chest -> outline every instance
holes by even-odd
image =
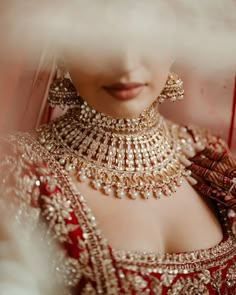
[[[104,237],[106,237],[109,243],[114,248],[134,251],[163,252],[181,252],[207,248],[215,245],[221,241],[223,236],[222,229],[213,207],[199,196],[186,182],[177,192],[170,197],[164,197],[157,200],[153,199],[147,200],[135,200],[123,199],[121,200],[110,197],[105,197],[97,191],[92,190],[86,185],[80,185],[78,188],[83,194],[96,219],[98,226],[101,230]]]
[[[56,190],[41,197],[42,213],[46,218],[50,231],[52,230],[65,249],[64,254],[59,256],[57,269],[62,272],[66,285],[74,288],[74,294],[166,294],[170,295],[179,294],[216,294],[234,294],[235,288],[236,247],[234,239],[228,230],[223,241],[217,245],[208,249],[176,253],[166,253],[166,248],[160,252],[157,244],[168,237],[161,224],[164,217],[164,205],[157,210],[152,203],[146,202],[145,209],[150,211],[144,216],[147,220],[146,232],[138,230],[131,238],[130,236],[134,228],[141,226],[142,216],[138,215],[142,203],[133,211],[128,206],[125,212],[125,207],[112,206],[106,198],[108,206],[103,206],[100,212],[99,208],[103,204],[96,202],[97,195],[88,194],[87,198],[71,192],[69,188],[63,191]],[[180,226],[180,215],[175,219],[169,218],[174,230],[169,232],[172,238],[175,234],[174,220]],[[120,248],[116,245],[111,233],[121,241]],[[204,207],[199,202],[200,209],[204,208],[208,212],[212,212],[203,201]],[[147,227],[154,218],[156,222],[152,228]],[[126,238],[122,233],[119,226],[122,222]],[[124,225],[129,218],[132,222],[130,227]],[[155,247],[155,252],[150,252],[151,246]],[[183,237],[185,247],[187,234]],[[188,208],[197,207],[197,202]],[[139,244],[145,239],[147,244]],[[162,217],[153,214],[157,211]],[[180,240],[179,236],[171,242]],[[159,231],[159,240],[155,233]],[[107,230],[105,224],[110,225]],[[182,210],[182,215],[187,216],[183,214],[186,210]],[[133,240],[133,245],[128,243]],[[136,251],[137,247],[142,251]],[[118,221],[116,225],[113,220]],[[141,250],[145,247],[145,252]],[[180,210],[175,208],[176,212]],[[223,293],[227,291],[232,293]]]

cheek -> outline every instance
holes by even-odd
[[[68,68],[68,71],[72,80],[73,84],[77,90],[79,92],[85,88],[88,88],[92,90],[93,88],[94,83],[95,85],[94,78],[78,70],[78,68],[76,69],[72,68]]]
[[[79,84],[79,80],[82,84],[83,82],[84,75],[77,69],[70,67],[67,68],[67,69],[73,82],[76,88],[78,85],[76,84]]]
[[[153,89],[154,92],[158,94],[161,92],[165,85],[168,77],[169,71],[170,70],[161,70],[161,72],[160,69],[152,72],[152,77],[150,85],[151,89]]]
[[[149,62],[148,67],[151,77],[150,81],[151,87],[155,89],[155,91],[160,92],[163,88],[164,87],[168,77],[172,64],[172,62],[168,61],[163,61],[155,60],[157,61]]]

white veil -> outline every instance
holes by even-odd
[[[211,87],[212,91],[201,100],[197,98],[186,100],[179,108],[179,117],[210,128],[214,130],[219,130],[216,122],[221,121],[223,135],[226,140],[230,124],[233,129],[231,119],[233,100],[233,87],[236,65],[236,0],[207,0],[203,1],[177,0],[173,1],[149,0],[145,1],[133,0],[108,1],[104,0],[77,0],[72,2],[63,0],[38,1],[34,0],[2,0],[0,6],[0,34],[1,38],[0,59],[0,130],[4,132],[14,130],[30,130],[43,121],[47,121],[50,116],[50,111],[46,103],[47,89],[54,72],[53,54],[65,45],[71,47],[71,54],[76,60],[77,56],[89,53],[100,55],[112,54],[119,49],[119,42],[123,42],[124,37],[130,38],[133,43],[152,54],[160,54],[168,45],[174,46],[177,63],[176,71],[183,76],[187,93],[191,92],[196,87],[208,83]],[[209,125],[206,117],[200,123],[198,117],[183,115],[180,110],[186,109],[192,113],[192,105],[196,106],[198,99],[200,111],[204,103],[214,106],[212,119],[210,112],[203,114],[211,119]],[[166,106],[163,111],[172,118],[179,120],[176,114],[171,113],[171,107]],[[224,82],[228,92],[220,94],[216,86]],[[200,82],[194,86],[189,77]],[[218,118],[222,113],[222,106],[225,119]],[[234,136],[234,143],[236,147],[236,140]],[[102,63],[96,66],[102,67]]]

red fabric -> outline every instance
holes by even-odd
[[[83,255],[83,250],[81,250],[78,241],[80,240],[84,240],[83,235],[83,231],[80,225],[77,217],[75,212],[71,213],[72,220],[65,219],[66,223],[69,224],[77,225],[76,229],[72,229],[68,234],[70,238],[70,242],[63,243],[63,247],[66,249],[67,253],[70,257],[78,259],[79,255]],[[161,273],[156,273],[152,272],[150,275],[144,274],[139,271],[132,271],[132,273],[141,276],[146,282],[151,291],[150,295],[155,295],[156,293],[152,288],[152,282],[151,277],[155,277],[160,281],[163,274]],[[221,273],[222,279],[224,282],[220,288],[220,294],[235,294],[235,285],[229,287],[226,283],[226,269]],[[173,284],[181,278],[183,280],[188,278],[194,279],[196,275],[201,273],[201,270],[186,274],[182,273],[177,275],[174,280]],[[79,283],[75,289],[73,289],[73,294],[77,295],[81,294],[81,291],[88,282],[82,278]],[[131,271],[123,267],[116,264],[115,258],[111,258],[113,259],[114,267],[117,273],[123,272],[124,274]],[[46,196],[50,197],[53,192],[47,189],[47,183],[41,182],[41,188]],[[220,272],[222,265],[210,267],[204,270],[210,272],[211,276],[219,270]],[[209,295],[214,295],[218,294],[209,282],[206,287]],[[138,291],[134,289],[130,290],[129,294],[136,295],[140,294],[145,291],[146,287]],[[170,287],[162,286],[162,295],[168,295],[170,291]],[[236,263],[236,256],[234,258],[228,259],[225,263],[228,267],[234,263]],[[224,235],[221,243],[227,240],[228,236],[227,228],[223,228]],[[127,294],[125,290],[121,287],[118,294]],[[109,245],[107,251],[112,255],[112,249]],[[122,286],[119,276],[117,276],[119,286]],[[89,260],[92,258],[89,256],[88,264],[93,264]],[[91,281],[95,289],[96,287],[94,281]],[[58,186],[55,190],[61,190]]]
[[[235,77],[235,82],[234,93],[232,109],[231,119],[229,132],[228,141],[229,148],[231,148],[233,144],[234,131],[235,127],[235,122],[236,106],[236,79]]]

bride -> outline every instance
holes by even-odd
[[[235,171],[236,163],[228,154],[228,148],[222,140],[205,130],[192,126],[179,126],[164,118],[159,112],[159,104],[169,101],[176,103],[184,98],[183,83],[177,74],[171,72],[173,57],[168,52],[160,57],[142,53],[125,45],[116,55],[103,60],[103,68],[86,68],[86,61],[96,57],[87,55],[83,60],[71,61],[69,52],[63,52],[63,61],[58,62],[57,74],[49,89],[48,100],[52,106],[58,105],[67,110],[63,115],[45,125],[40,126],[35,134],[21,133],[3,138],[1,144],[1,207],[6,211],[16,210],[15,219],[22,229],[26,227],[29,234],[42,227],[47,229],[42,236],[46,244],[53,240],[58,246],[54,252],[52,264],[56,276],[63,279],[69,294],[236,294],[236,240],[231,227],[233,213],[228,214],[227,209],[235,208]],[[66,76],[68,70],[71,80]]]
[[[224,153],[228,150],[223,141],[196,127],[181,127],[163,118],[158,111],[158,105],[168,100],[176,101],[183,98],[183,83],[177,75],[169,72],[173,60],[169,57],[160,59],[142,55],[127,49],[110,60],[104,60],[104,72],[87,71],[79,64],[70,63],[69,55],[65,54],[64,60],[73,82],[65,76],[65,66],[59,63],[58,72],[49,90],[49,103],[69,108],[65,114],[38,129],[36,135],[20,134],[4,138],[1,147],[6,152],[1,165],[3,174],[2,183],[6,190],[4,197],[17,206],[17,220],[26,220],[34,230],[42,223],[46,223],[48,227],[46,236],[61,245],[56,256],[57,272],[64,278],[66,287],[76,294],[232,294],[235,290],[236,244],[227,215],[226,208],[204,197],[191,186],[197,184],[185,167],[192,163],[186,157],[193,157],[196,149],[200,151],[206,145],[213,148],[212,152]],[[230,193],[235,191],[234,183],[230,182]],[[192,170],[197,174],[201,166]]]

